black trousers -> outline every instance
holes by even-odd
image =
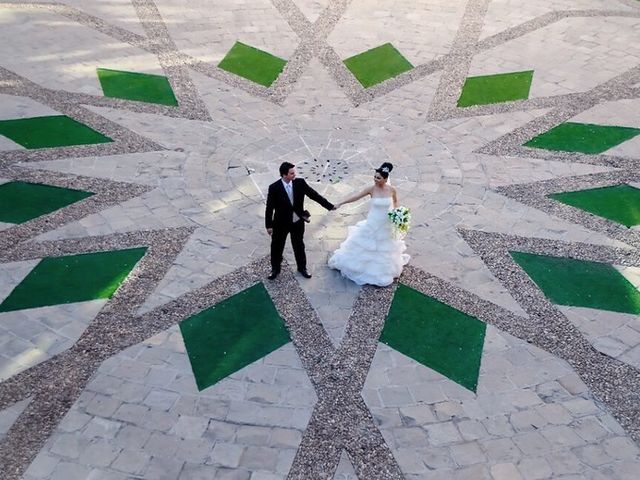
[[[303,240],[305,228],[305,222],[302,220],[285,225],[274,226],[271,238],[271,266],[274,271],[279,271],[281,266],[285,244],[288,235],[291,234],[291,241],[298,270],[306,270],[306,261],[305,246]]]

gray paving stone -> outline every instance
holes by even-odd
[[[120,449],[115,447],[108,442],[103,440],[98,440],[96,439],[87,446],[83,448],[82,452],[79,458],[80,463],[96,467],[105,467],[110,465],[114,459],[118,456]]]
[[[538,480],[551,478],[553,472],[547,461],[541,457],[535,458],[523,458],[518,465],[518,469],[524,479],[529,480]]]
[[[550,442],[555,445],[564,446],[571,448],[584,445],[584,440],[573,431],[573,429],[567,426],[562,425],[560,426],[554,426],[546,427],[541,430],[541,434]]]
[[[413,402],[413,399],[409,390],[405,387],[384,387],[379,389],[379,393],[382,403],[386,407],[397,407],[409,404]]]
[[[403,428],[397,428],[392,430],[394,440],[393,442],[397,448],[407,448],[413,445],[421,445],[427,443],[427,433],[423,428],[417,427],[405,427]]]
[[[583,471],[583,466],[577,457],[573,453],[565,451],[566,452],[552,452],[547,455],[546,458],[550,465],[553,471],[555,476],[574,474],[581,474]]]
[[[53,480],[77,480],[86,479],[88,476],[90,471],[87,467],[73,463],[62,461],[57,464],[50,478]]]
[[[632,441],[627,438],[621,437],[617,437],[604,440],[603,445],[606,453],[613,458],[617,460],[637,460],[640,454],[640,450],[638,448]]]
[[[114,414],[119,407],[121,403],[120,401],[114,398],[99,394],[94,396],[92,400],[88,402],[85,410],[87,414],[104,417],[109,417]]]
[[[440,446],[449,444],[460,441],[461,439],[460,435],[454,423],[452,422],[447,422],[445,423],[438,423],[427,425],[424,428],[427,432],[429,436],[429,443],[435,446]]]
[[[118,455],[118,457],[113,461],[112,466],[117,470],[128,474],[139,475],[143,474],[151,457],[143,452],[131,450],[122,450]]]
[[[146,414],[149,409],[145,406],[133,404],[124,403],[117,409],[113,416],[117,419],[126,422],[132,423],[136,423],[140,421]]]
[[[535,456],[542,455],[552,450],[552,446],[539,432],[527,432],[514,436],[513,441],[524,454]]]
[[[399,408],[399,411],[403,424],[409,426],[422,425],[437,422],[436,417],[428,405],[421,404],[421,405],[408,406]]]
[[[615,463],[610,466],[610,471],[613,476],[624,479],[633,479],[637,474],[637,462],[618,462],[620,463]]]
[[[270,438],[273,432],[273,428],[268,427],[249,425],[239,425],[236,430],[236,440],[240,443],[245,445],[264,446],[268,446]]]
[[[547,421],[535,411],[529,410],[518,412],[511,414],[510,419],[511,424],[516,431],[526,431],[535,430],[541,428],[547,424]]]
[[[218,468],[216,471],[216,479],[219,478],[225,480],[249,480],[252,474],[250,471],[243,469],[230,469]]]
[[[587,442],[593,442],[602,439],[610,434],[606,427],[603,424],[598,417],[592,416],[594,417],[584,417],[574,421],[571,425],[574,432]]]
[[[461,418],[465,416],[465,412],[461,403],[448,401],[449,402],[441,402],[433,405],[433,411],[436,417],[440,421],[446,421],[451,420],[455,418]]]
[[[182,459],[189,463],[199,464],[205,462],[208,458],[213,446],[208,439],[196,438],[185,438],[180,440],[179,445],[178,443],[177,457]]]
[[[165,457],[174,455],[176,452],[180,443],[178,438],[157,432],[153,432],[143,446],[143,450],[152,456]]]
[[[571,416],[570,412],[561,405],[557,404],[546,404],[540,406],[536,408],[536,412],[543,417],[549,423],[558,425],[567,424],[571,422],[573,417]]]
[[[149,393],[144,400],[144,404],[152,408],[167,411],[173,406],[178,399],[179,395],[173,392],[161,391],[154,390]]]
[[[227,423],[215,420],[210,420],[207,430],[204,434],[204,437],[216,442],[218,441],[225,442],[231,440],[235,437],[237,426],[232,424]]]
[[[278,456],[278,450],[265,447],[261,447],[249,446],[244,449],[239,465],[249,470],[261,470],[274,471],[277,465]]]
[[[42,479],[50,478],[53,472],[60,461],[60,458],[45,453],[37,456],[35,460],[31,463],[25,472],[25,477],[28,477]]]
[[[183,468],[180,474],[180,479],[197,480],[207,480],[212,478],[216,478],[216,476],[218,469],[215,467],[207,465],[200,465],[186,464]]]
[[[456,445],[450,447],[452,459],[460,466],[464,466],[486,462],[486,457],[477,443],[473,442],[474,443],[467,443]]]
[[[503,415],[489,418],[482,420],[482,422],[487,431],[492,435],[500,437],[510,436],[513,435],[514,431],[511,425],[507,416]]]
[[[513,463],[502,463],[491,466],[490,472],[493,479],[498,480],[516,480],[523,479],[516,467]]]
[[[240,465],[240,461],[245,449],[243,446],[231,443],[216,443],[210,457],[210,462],[214,465],[218,465],[223,467],[234,468],[238,467]]]
[[[489,435],[482,423],[476,420],[464,420],[457,424],[458,429],[465,440],[474,440],[488,437]]]
[[[601,446],[593,445],[588,445],[586,446],[577,448],[573,451],[579,459],[584,463],[588,465],[593,467],[597,467],[605,464],[612,463],[612,458],[606,454],[604,450]]]
[[[200,438],[207,429],[209,421],[204,418],[180,415],[177,421],[171,430],[171,433],[180,437],[189,439]]]
[[[92,438],[96,437],[101,438],[114,438],[118,433],[123,424],[118,421],[106,419],[98,417],[93,417],[82,433],[82,435],[88,438]]]
[[[572,414],[580,416],[584,415],[595,414],[598,412],[598,409],[594,402],[592,401],[579,398],[576,398],[563,403],[563,406],[571,412]]]
[[[180,474],[184,465],[183,461],[163,456],[153,456],[150,461],[148,466],[144,474],[144,478],[147,478],[155,480],[166,480],[179,478]]]
[[[505,462],[518,460],[522,456],[521,452],[513,441],[508,438],[501,438],[503,439],[485,440],[479,442],[490,459],[497,462]]]
[[[77,458],[80,454],[80,440],[75,436],[68,434],[58,437],[51,447],[50,451],[55,454],[63,457],[70,458]]]
[[[147,441],[151,435],[150,431],[133,425],[124,425],[119,431],[116,438],[116,441],[118,445],[126,449],[134,450],[140,449]]]

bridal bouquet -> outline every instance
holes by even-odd
[[[390,219],[393,225],[394,231],[397,237],[403,238],[409,230],[411,218],[411,213],[409,208],[402,206],[398,206],[400,207],[395,208],[388,212],[389,219]]]

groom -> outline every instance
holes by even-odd
[[[303,240],[305,227],[305,222],[309,222],[309,213],[304,210],[304,198],[307,196],[329,210],[335,210],[334,206],[309,186],[304,179],[297,179],[294,165],[288,162],[284,162],[279,166],[280,179],[269,186],[266,204],[265,219],[266,232],[271,236],[271,264],[272,270],[267,279],[272,280],[276,278],[280,272],[283,252],[287,236],[291,233],[291,240],[298,271],[307,279],[312,277],[307,270],[305,248]]]

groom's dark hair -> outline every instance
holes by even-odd
[[[290,169],[295,167],[295,165],[288,162],[283,162],[280,166],[279,168],[279,172],[281,176],[283,176],[287,175]]]

